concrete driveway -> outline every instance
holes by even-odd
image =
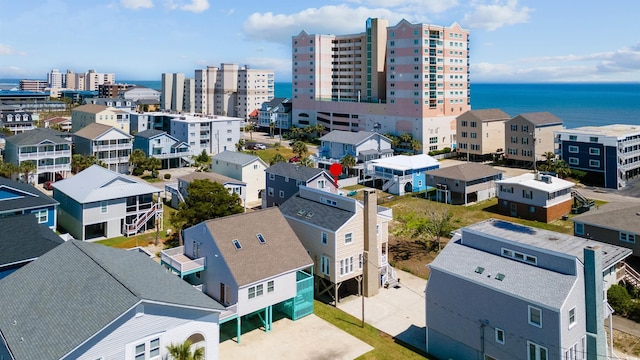
[[[233,339],[224,341],[220,344],[219,359],[278,359],[282,360],[313,359],[353,359],[373,349],[371,346],[354,337],[312,314],[294,322],[287,318],[280,319],[273,323],[273,330],[268,333],[258,329],[242,334],[240,345]]]

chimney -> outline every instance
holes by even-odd
[[[604,306],[602,252],[600,246],[588,246],[583,249],[584,257],[585,304],[586,326],[587,360],[596,360],[603,354],[607,354],[606,337],[604,326]]]
[[[379,275],[379,257],[377,245],[377,195],[375,189],[364,190],[364,262],[363,266],[364,296],[369,297],[378,294],[380,280]]]

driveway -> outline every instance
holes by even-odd
[[[371,346],[354,337],[312,314],[294,322],[287,318],[274,321],[272,331],[266,333],[260,328],[241,335],[241,343],[239,344],[233,339],[223,341],[220,345],[219,359],[278,359],[282,360],[315,359],[353,359],[374,349]]]

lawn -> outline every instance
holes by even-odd
[[[129,237],[123,236],[102,240],[96,242],[104,245],[119,248],[124,248],[126,249],[138,246],[146,246],[154,243],[156,234],[155,232],[151,231],[151,232]],[[167,235],[167,229],[172,229],[172,226],[169,221],[172,214],[177,211],[165,204],[163,208],[164,211],[163,216],[163,230],[159,232],[159,242],[162,243],[170,238]]]
[[[267,145],[267,149],[263,150],[252,150],[244,151],[244,153],[256,155],[268,164],[269,164],[272,158],[278,153],[279,153],[287,160],[295,155],[291,149],[291,148],[284,146],[277,147],[273,147],[273,145]]]
[[[368,324],[362,329],[360,320],[334,307],[315,300],[314,303],[314,314],[319,317],[364,342],[375,348],[357,359],[375,359],[379,360],[390,359],[428,359],[428,358],[412,350],[398,343],[389,335],[382,332]]]

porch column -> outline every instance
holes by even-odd
[[[241,336],[241,318],[239,315],[236,319],[237,329],[237,343],[240,344]]]

